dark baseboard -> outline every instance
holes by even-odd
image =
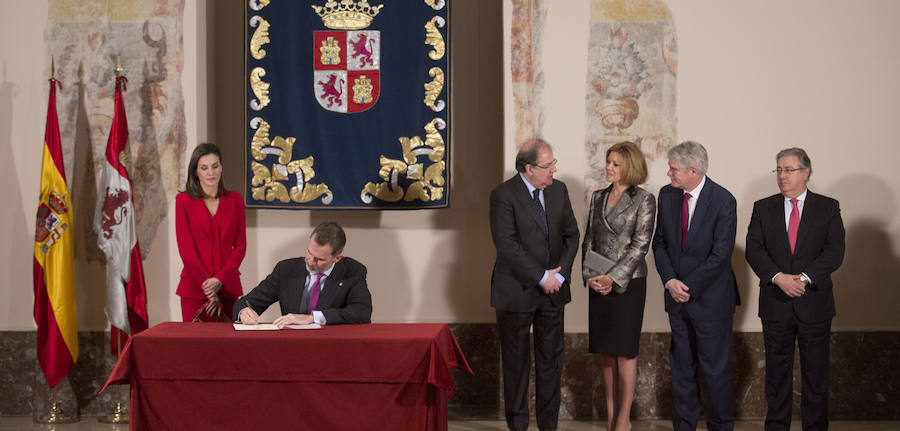
[[[900,355],[900,332],[837,332],[832,334],[830,380],[829,417],[836,420],[900,420]],[[451,324],[452,329],[475,375],[453,370],[457,388],[449,403],[450,419],[503,419],[503,400],[498,337],[495,324]],[[47,413],[50,394],[36,358],[34,331],[0,331],[0,405],[0,416],[33,416]],[[127,400],[127,391],[117,386],[98,394],[114,364],[109,348],[108,332],[80,332],[79,337],[80,355],[75,368],[59,386],[58,395],[61,406],[69,412],[77,412],[84,417],[110,414],[117,400]],[[599,355],[587,353],[588,337],[583,333],[567,333],[560,420],[602,420],[606,416]],[[672,416],[672,397],[668,361],[670,333],[643,333],[641,339],[638,366],[638,379],[632,415],[633,419],[664,419]],[[735,416],[740,419],[757,419],[765,416],[764,382],[764,354],[761,332],[734,333],[734,380],[736,405]],[[799,394],[799,358],[795,363],[795,394]],[[794,396],[794,415],[800,415],[799,395]]]

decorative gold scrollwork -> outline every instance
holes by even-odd
[[[257,60],[261,60],[266,56],[266,51],[260,48],[264,45],[270,42],[268,30],[270,28],[270,24],[264,19],[255,14],[249,21],[251,27],[257,27],[252,36],[250,42],[250,52],[252,57]]]
[[[326,184],[311,184],[309,181],[316,175],[313,168],[314,160],[314,156],[308,156],[306,159],[291,161],[287,168],[288,172],[296,175],[297,181],[297,185],[291,188],[290,193],[291,198],[294,202],[303,203],[309,202],[323,196],[322,200],[323,204],[330,204],[333,199],[333,195]]]
[[[425,135],[425,140],[417,136],[397,138],[401,145],[403,160],[391,159],[383,155],[380,156],[380,164],[379,177],[385,181],[378,184],[370,182],[366,184],[361,192],[361,200],[368,204],[372,202],[374,197],[387,202],[396,202],[402,199],[407,202],[418,199],[424,202],[443,199],[443,192],[445,164],[443,157],[445,150],[444,141],[438,129],[444,130],[446,123],[441,118],[435,118],[424,125]],[[407,179],[414,180],[405,191],[399,184],[399,177],[402,173]],[[419,156],[426,156],[432,163],[425,168],[425,163],[417,163]]]
[[[313,156],[298,160],[292,160],[293,148],[296,138],[276,136],[270,143],[269,138],[270,125],[260,117],[256,117],[251,120],[250,126],[256,130],[251,142],[251,154],[254,159],[261,161],[271,155],[277,156],[278,160],[272,164],[270,168],[261,163],[251,161],[251,169],[254,175],[251,181],[251,192],[253,199],[259,200],[302,203],[309,202],[321,196],[323,204],[328,205],[333,201],[333,194],[326,184],[311,184],[310,180],[316,175],[313,169],[314,160]],[[296,183],[288,192],[287,185],[280,183],[290,181],[290,174],[296,175]]]
[[[270,0],[249,0],[249,6],[252,10],[257,11],[259,11],[265,7],[270,3]]]
[[[433,46],[433,48],[427,55],[433,60],[439,60],[445,55],[445,43],[443,38],[437,27],[443,28],[445,24],[445,20],[441,17],[435,16],[425,24],[426,34],[425,44]]]
[[[262,150],[265,146],[269,145],[269,133],[270,125],[260,117],[254,117],[250,123],[251,128],[256,129],[256,131],[251,141],[251,155],[255,160],[260,161],[264,159],[266,155]]]
[[[262,81],[262,76],[266,75],[266,70],[260,67],[256,67],[250,71],[250,85],[253,92],[257,99],[250,100],[250,107],[256,111],[260,111],[271,102],[269,95],[269,90],[270,84]]]
[[[251,180],[251,193],[254,200],[265,200],[270,202],[276,200],[287,203],[290,199],[286,187],[282,184],[273,179],[270,171],[266,166],[251,160],[251,168],[254,174]]]
[[[425,96],[424,103],[435,112],[438,112],[444,109],[446,103],[442,100],[436,100],[443,88],[444,82],[444,75],[443,70],[437,67],[434,67],[429,70],[429,76],[434,78],[432,81],[424,84],[425,92]]]
[[[424,0],[425,4],[426,4],[431,7],[435,10],[439,10],[443,8],[445,4],[445,0]]]

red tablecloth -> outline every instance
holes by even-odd
[[[453,335],[445,324],[375,324],[326,327],[320,330],[235,331],[229,323],[192,323],[166,322],[142,332],[128,342],[106,384],[131,384],[131,430],[214,429],[419,430],[447,430],[447,400],[456,388],[450,368],[471,371]]]

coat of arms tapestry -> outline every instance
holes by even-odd
[[[246,80],[246,203],[248,207],[295,209],[415,209],[447,207],[449,202],[450,142],[450,0],[414,0],[371,2],[364,0],[315,0],[311,2],[288,0],[250,0],[246,10],[245,76]]]

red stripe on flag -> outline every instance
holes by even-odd
[[[33,263],[34,291],[34,320],[39,323],[37,333],[37,355],[48,384],[52,390],[74,367],[72,356],[57,324],[47,292],[43,268],[35,258]]]
[[[130,184],[130,178],[126,169],[119,159],[119,153],[123,151],[127,145],[128,135],[128,128],[122,93],[121,91],[127,81],[126,77],[116,77],[116,90],[114,96],[114,115],[107,144],[105,155],[107,160],[113,168],[117,170],[123,178],[128,179]]]
[[[136,241],[130,255],[130,276],[129,281],[126,286],[126,294],[128,306],[128,310],[129,324],[131,328],[131,336],[132,336],[148,328],[147,296],[144,276],[141,259],[139,241]]]

